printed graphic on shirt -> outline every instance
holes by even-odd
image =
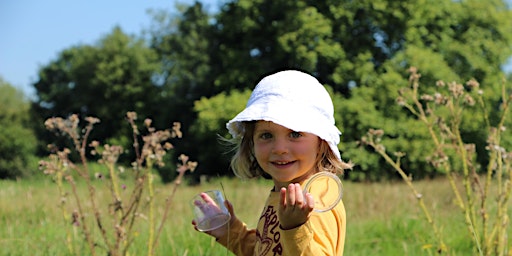
[[[259,246],[260,256],[271,255],[282,255],[282,246],[280,240],[280,234],[279,223],[276,209],[272,206],[268,206],[260,218],[260,222],[264,223],[261,235],[258,229],[256,234],[259,241]]]

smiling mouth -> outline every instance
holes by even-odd
[[[287,165],[292,163],[295,161],[275,161],[271,163],[274,163],[272,164],[279,165]]]

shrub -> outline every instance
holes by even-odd
[[[13,179],[18,177],[29,176],[31,173],[31,167],[29,165],[34,157],[36,144],[36,138],[32,131],[25,125],[28,121],[29,111],[28,113],[29,105],[25,100],[22,93],[18,91],[13,87],[6,83],[0,77],[0,156],[0,179]]]

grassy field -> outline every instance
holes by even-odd
[[[416,200],[403,183],[353,183],[344,181],[344,199],[347,211],[348,223],[345,255],[429,255],[436,251],[430,245],[435,241],[432,237],[432,228],[426,222],[417,205]],[[78,229],[74,230],[70,223],[64,223],[61,212],[58,207],[60,200],[56,185],[46,178],[36,181],[0,181],[0,255],[69,255],[65,240],[66,229],[73,231],[75,239],[74,245],[75,251],[88,252],[81,242],[81,235]],[[199,186],[180,186],[174,199],[173,207],[157,248],[158,255],[232,255],[208,236],[195,231],[191,224],[192,213],[189,201],[195,193],[210,189],[221,189],[221,182],[227,198],[234,204],[236,215],[250,226],[254,228],[271,185],[265,181],[256,181],[244,182],[234,179],[221,179]],[[446,180],[433,180],[414,183],[425,199],[435,219],[442,228],[445,241],[449,247],[452,255],[474,255],[470,239],[459,209],[454,206],[452,193]],[[148,234],[144,228],[147,224],[143,219],[137,229],[138,235],[130,255],[145,255],[146,251],[145,238]],[[165,198],[172,190],[171,185],[158,185],[156,202],[158,206],[158,214],[162,215]],[[85,186],[79,186],[84,194]],[[98,195],[102,197],[102,191],[98,191]]]

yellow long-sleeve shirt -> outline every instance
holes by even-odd
[[[248,229],[245,224],[238,219],[234,221],[229,228],[229,233],[225,236],[218,239],[218,242],[223,245],[235,254],[241,256],[260,256],[275,255],[298,256],[302,255],[307,256],[334,255],[339,256],[343,255],[346,230],[346,213],[342,200],[336,207],[329,211],[320,213],[314,212],[306,223],[294,229],[286,230],[281,229],[277,214],[280,196],[279,192],[271,192],[267,200],[256,229]],[[336,193],[339,191],[330,191],[327,193]]]

